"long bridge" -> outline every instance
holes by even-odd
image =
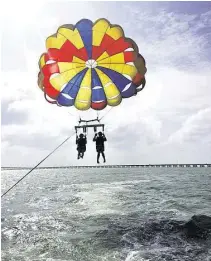
[[[203,168],[211,167],[211,164],[206,163],[204,164],[151,164],[133,165],[90,165],[82,166],[78,165],[68,166],[48,167],[39,167],[36,169],[72,169],[94,168],[198,168],[205,167]],[[14,170],[31,169],[31,167],[1,167],[2,170]]]

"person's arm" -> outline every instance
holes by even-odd
[[[87,137],[85,135],[85,144],[87,144]]]
[[[103,135],[103,140],[106,141],[107,141],[107,140],[104,134]]]
[[[76,144],[78,144],[78,136],[76,136]]]
[[[97,138],[97,133],[96,133],[93,139],[93,142],[95,142]]]

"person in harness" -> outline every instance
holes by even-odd
[[[104,164],[106,161],[104,151],[105,147],[104,149],[104,142],[108,140],[106,139],[105,135],[101,132],[97,133],[99,134],[96,133],[93,139],[94,142],[96,142],[97,159],[97,163],[99,163],[99,162],[100,155],[101,153],[104,160]]]
[[[76,141],[78,153],[78,159],[83,158],[84,156],[84,152],[85,154],[87,141],[86,135],[85,135],[81,133],[79,136],[80,137],[76,136]]]

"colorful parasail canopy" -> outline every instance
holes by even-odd
[[[95,110],[103,110],[107,105],[116,106],[120,104],[123,98],[130,98],[145,87],[145,77],[146,70],[144,58],[139,53],[138,48],[134,41],[124,36],[123,29],[117,25],[112,25],[105,19],[99,19],[94,23],[87,19],[81,19],[75,26],[71,25],[64,25],[60,27],[55,35],[48,37],[46,41],[47,53],[42,54],[39,61],[40,71],[38,77],[38,85],[43,91],[48,102],[62,106],[74,106],[79,110],[87,110],[91,108]]]

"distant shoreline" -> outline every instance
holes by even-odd
[[[133,164],[117,165],[89,165],[83,166],[79,165],[67,166],[59,166],[55,167],[51,166],[41,167],[37,167],[37,169],[62,169],[71,168],[69,169],[76,168],[133,168],[160,167],[176,168],[180,167],[184,168],[189,167],[211,167],[211,163],[200,163],[196,164],[194,163],[192,164],[147,164],[137,165]],[[1,167],[1,170],[16,170],[31,169],[34,167]]]

